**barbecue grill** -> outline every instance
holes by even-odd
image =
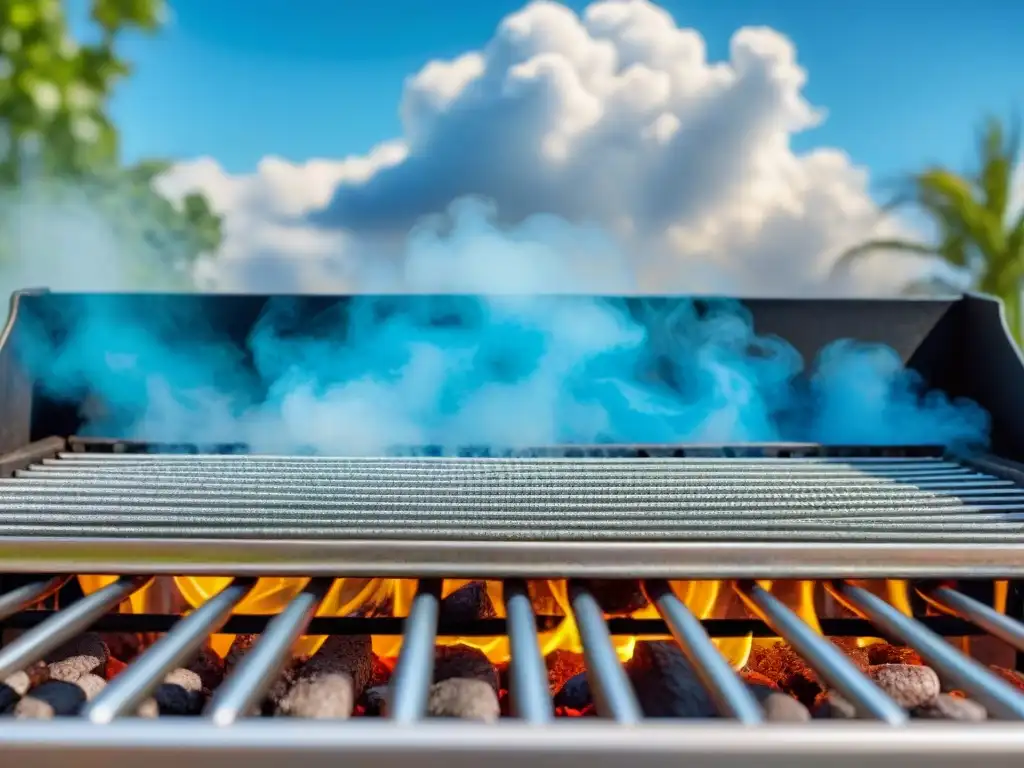
[[[209,318],[208,332],[242,345],[271,296],[81,296],[34,291],[16,294],[0,352],[0,554],[0,681],[30,670],[87,631],[160,635],[99,690],[74,703],[59,721],[0,716],[0,746],[10,763],[36,766],[191,763],[203,768],[234,760],[245,766],[365,764],[383,768],[407,764],[580,766],[720,766],[901,765],[914,758],[935,766],[1020,764],[1024,746],[1024,663],[997,672],[959,638],[992,639],[1024,653],[1024,427],[1014,392],[1024,391],[1024,367],[994,300],[972,295],[946,300],[745,301],[759,332],[784,337],[808,360],[829,342],[842,337],[887,344],[933,388],[978,402],[992,417],[990,449],[963,455],[938,445],[828,446],[806,444],[469,447],[452,455],[419,445],[374,457],[253,455],[243,446],[168,445],[82,435],[82,403],[55,401],[41,384],[46,372],[22,365],[19,347],[29,330],[59,341],[99,299],[130,314],[159,306],[172,314]],[[389,639],[400,649],[390,677],[384,716],[325,721],[303,717],[253,718],[288,666],[296,640],[312,637]],[[428,716],[438,678],[437,643],[507,636],[509,716],[486,724]],[[720,638],[781,638],[830,697],[849,706],[852,719],[775,722],[761,690],[727,661]],[[937,674],[946,690],[985,709],[987,722],[928,721],[882,678],[900,664],[861,664],[838,639],[881,636]],[[192,716],[139,717],[173,671],[188,665],[216,634],[260,636]],[[687,668],[713,707],[700,716],[666,718],[633,660],[622,663],[622,638],[646,638],[682,661],[661,669],[662,678]],[[576,633],[595,717],[555,717],[544,645],[568,620]],[[466,617],[446,610],[445,584],[456,578],[500,585],[494,615]],[[680,596],[679,584],[714,581],[746,611],[706,617]],[[302,579],[278,609],[256,613],[245,609],[267,578]],[[168,585],[223,576],[223,587],[184,608],[168,603]],[[394,578],[412,586],[404,611],[384,615],[369,598]],[[814,605],[837,607],[811,618],[767,580],[811,584]],[[681,299],[660,298],[613,299],[653,324]],[[609,610],[607,585],[634,585],[648,612]],[[315,318],[345,298],[294,297],[294,316]],[[912,580],[903,603],[868,580]],[[538,583],[551,584],[553,600],[538,602]],[[338,599],[338,578],[361,587]],[[660,695],[678,696],[679,682],[669,679]],[[102,584],[82,588],[92,574],[111,574]],[[31,685],[8,699],[32,699]]]

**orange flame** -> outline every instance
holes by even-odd
[[[390,602],[390,616],[407,616],[418,585],[416,580],[337,578],[317,612],[317,616],[347,616]],[[582,652],[580,637],[572,615],[567,583],[563,580],[531,581],[530,592],[537,614],[563,616],[555,629],[538,634],[543,655],[559,650]],[[674,581],[669,584],[675,595],[700,619],[747,618],[752,613],[727,581]],[[263,578],[236,608],[238,614],[275,615],[307,585],[309,578]],[[826,595],[813,580],[777,582],[759,580],[758,585],[771,592],[820,635],[822,631],[815,599]],[[231,582],[229,577],[205,577],[180,576],[172,579],[183,601],[195,609]],[[744,668],[754,647],[766,647],[778,642],[778,638],[755,638],[750,634],[740,637],[714,639],[714,644],[734,669]],[[478,649],[497,665],[509,661],[509,643],[506,636],[490,637],[438,637],[438,645],[467,645]],[[880,592],[902,612],[911,615],[909,588],[905,581],[864,582],[871,591]],[[377,656],[387,659],[396,657],[402,644],[400,636],[373,636],[373,649]],[[638,639],[665,639],[665,635],[646,636],[617,636],[612,639],[619,658],[624,661],[631,658]],[[505,618],[502,584],[499,580],[484,582],[497,617]],[[308,635],[300,639],[293,652],[297,655],[312,655],[327,638]],[[127,609],[136,613],[147,612],[152,601],[151,586],[133,596]],[[112,576],[79,576],[80,585],[87,594],[114,580]],[[211,646],[222,656],[226,654],[235,636],[222,634],[212,637]],[[442,599],[463,586],[470,580],[444,580]],[[652,604],[630,614],[634,619],[658,618],[657,610]],[[997,584],[997,604],[1006,605],[1006,585]],[[857,638],[861,647],[880,641],[876,638]]]

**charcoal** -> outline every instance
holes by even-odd
[[[88,701],[90,701],[104,689],[107,683],[106,679],[95,674],[89,673],[82,676],[75,681],[75,684],[81,688],[85,694]]]
[[[168,673],[149,699],[139,706],[137,713],[139,717],[152,718],[159,716],[178,716],[199,714],[206,700],[206,695],[201,677],[198,673],[190,669],[178,668]]]
[[[712,699],[700,682],[694,669],[679,647],[675,643],[662,641],[654,642],[642,641],[636,643],[633,655],[626,669],[645,716],[653,718],[707,718],[717,716],[717,711]]]
[[[252,634],[242,634],[235,637],[224,659],[224,672],[225,676],[231,673],[238,664],[251,649],[258,639],[260,635]]]
[[[445,621],[467,623],[478,620],[495,618],[497,616],[494,606],[483,581],[473,581],[459,588],[440,601],[440,620]]]
[[[606,615],[613,616],[627,616],[647,606],[649,603],[642,589],[641,580],[586,579],[581,581],[581,585],[594,597]]]
[[[194,715],[200,713],[205,702],[205,697],[201,690],[189,690],[180,685],[171,683],[163,683],[154,691],[153,698],[156,703],[160,716],[171,716]]]
[[[866,651],[867,658],[870,665],[896,664],[909,665],[922,665],[923,661],[917,651],[911,648],[891,644],[886,642],[872,644],[861,650]]]
[[[359,703],[362,707],[366,716],[381,716],[385,713],[387,695],[388,689],[386,685],[375,685],[367,688],[360,699]]]
[[[294,681],[285,693],[275,705],[275,713],[279,715],[320,719],[347,719],[352,713],[355,703],[367,686],[373,671],[371,640],[369,636],[333,636],[297,671]]]
[[[99,633],[100,637],[108,647],[111,656],[121,660],[132,660],[144,649],[141,636],[135,633],[124,632],[110,633]]]
[[[77,715],[88,700],[85,690],[74,683],[58,680],[50,680],[34,688],[19,700],[13,709],[15,717],[27,719],[51,719],[58,716]]]
[[[582,672],[568,678],[553,697],[553,704],[557,707],[563,707],[576,710],[582,710],[593,702],[592,693],[586,673]]]
[[[431,686],[428,697],[427,711],[429,716],[493,722],[500,717],[500,708],[498,698],[494,688],[482,680],[461,678],[448,678]]]
[[[1024,693],[1024,674],[1008,668],[995,666],[990,666],[989,670],[1002,679]]]
[[[832,691],[821,695],[812,707],[811,712],[812,717],[816,719],[841,719],[846,720],[857,719],[859,716],[853,704],[836,692]]]
[[[75,637],[47,656],[51,679],[74,682],[85,674],[93,673],[104,674],[107,662],[110,656],[109,649],[98,633],[88,632]]]
[[[911,710],[911,715],[916,718],[927,719],[941,719],[968,722],[979,722],[987,719],[987,713],[984,707],[978,703],[969,699],[951,696],[947,694],[940,694],[931,704],[921,707],[917,707]]]
[[[869,667],[867,671],[870,678],[895,701],[904,708],[924,707],[933,703],[939,695],[941,687],[938,675],[930,667],[904,664],[883,664]]]
[[[548,672],[549,686],[552,693],[559,691],[569,679],[585,671],[585,662],[582,654],[561,650],[555,650],[544,659]]]
[[[218,687],[225,677],[225,662],[208,646],[204,646],[193,660],[186,667],[198,674],[206,691],[213,691]]]
[[[765,720],[772,722],[803,722],[811,719],[811,714],[807,707],[790,695],[772,690],[760,702],[765,714]]]
[[[462,645],[453,646],[436,646],[433,683],[437,683],[452,678],[478,679],[490,685],[497,694],[500,689],[500,682],[498,673],[494,665],[483,652],[478,649]]]

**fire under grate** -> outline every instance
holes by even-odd
[[[819,634],[783,601],[755,582],[735,582],[731,588],[764,626],[754,634],[777,636],[816,675],[836,712],[827,720],[780,717],[753,680],[736,672],[713,642],[713,635],[755,625],[701,621],[664,581],[646,581],[641,588],[661,618],[651,621],[606,618],[595,592],[582,583],[569,582],[571,613],[581,640],[584,672],[596,717],[558,718],[539,637],[555,617],[536,617],[525,581],[504,581],[504,633],[509,642],[508,715],[489,725],[436,718],[433,705],[439,665],[448,663],[435,646],[440,636],[493,633],[498,623],[447,622],[438,580],[421,581],[402,624],[400,652],[386,685],[384,717],[344,719],[335,711],[330,732],[308,712],[267,719],[254,716],[286,674],[295,642],[313,631],[337,630],[343,648],[353,632],[394,631],[394,619],[313,619],[333,580],[316,577],[275,616],[232,616],[257,581],[239,577],[192,612],[167,623],[145,624],[148,617],[114,614],[117,606],[151,582],[148,577],[126,576],[53,612],[30,609],[62,589],[67,576],[32,579],[0,596],[0,616],[7,628],[27,628],[0,650],[0,677],[10,689],[19,673],[27,679],[54,652],[91,630],[168,631],[101,686],[84,691],[56,728],[32,717],[0,719],[0,749],[46,766],[73,748],[80,765],[99,765],[119,754],[165,760],[179,749],[205,767],[229,751],[261,765],[309,754],[315,766],[350,757],[396,766],[415,745],[452,757],[453,765],[469,765],[469,755],[505,766],[528,755],[547,766],[561,754],[561,765],[611,765],[610,757],[637,759],[637,765],[666,765],[685,757],[700,765],[739,765],[740,758],[757,760],[750,734],[765,739],[764,765],[798,765],[801,758],[836,759],[837,766],[875,750],[886,759],[925,757],[939,765],[954,765],[973,749],[991,756],[999,766],[1024,757],[1024,675],[991,669],[957,649],[944,635],[985,634],[1024,651],[1024,624],[947,585],[918,585],[918,590],[950,616],[912,618],[864,587],[839,580],[823,584],[830,594],[863,615],[859,621],[836,619],[823,630],[884,636],[892,641],[893,663],[912,653],[962,700],[985,712],[986,723],[941,712],[945,732],[927,720],[910,719],[915,691],[895,684],[880,669],[906,666],[898,663],[863,666],[832,639]],[[153,698],[195,660],[215,633],[259,628],[260,633],[190,718],[144,715]],[[673,640],[653,642],[655,659],[673,653],[678,661],[656,665],[639,678],[617,656],[613,635],[645,631],[669,634]],[[696,684],[711,708],[683,713],[664,710],[666,697],[693,697]],[[60,678],[61,686],[81,685],[90,674]],[[567,753],[566,733],[587,742]],[[531,742],[514,745],[516,729],[543,729],[518,736]],[[466,721],[481,719],[472,707],[463,716]],[[34,696],[32,686],[10,698]],[[906,736],[895,749],[891,733]],[[354,704],[363,692],[352,691],[348,701]],[[851,742],[870,738],[871,748]],[[932,742],[918,734],[939,734]],[[378,734],[372,746],[364,736]]]

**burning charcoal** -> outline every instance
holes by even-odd
[[[775,681],[757,672],[744,669],[740,673],[741,678],[754,690],[756,695],[757,691],[754,689],[759,689],[764,688],[775,691],[779,690],[778,686]]]
[[[987,719],[987,712],[981,704],[966,698],[956,697],[946,694],[941,694],[929,705],[911,710],[912,717],[924,719],[942,719],[969,722],[979,722]]]
[[[1024,691],[1024,675],[1011,669],[994,666],[990,666],[989,670],[1002,679],[1019,690]]]
[[[85,694],[88,701],[90,701],[104,689],[107,683],[104,678],[92,673],[87,673],[76,680],[75,684],[81,688]]]
[[[569,679],[585,671],[585,663],[582,654],[561,650],[556,650],[548,655],[545,659],[545,663],[548,670],[549,686],[552,693],[560,690]]]
[[[452,678],[478,679],[485,682],[493,688],[496,694],[499,690],[499,677],[496,668],[483,652],[478,649],[462,645],[453,646],[436,646],[435,651],[435,661],[433,682],[437,683]]]
[[[376,655],[372,655],[372,670],[370,679],[367,686],[386,686],[389,681],[392,674],[392,668]]]
[[[57,649],[46,658],[49,663],[51,679],[73,682],[84,675],[95,672],[103,675],[109,656],[109,650],[105,642],[97,633],[88,632],[74,638]]]
[[[823,686],[815,671],[807,666],[806,662],[787,645],[783,643],[777,643],[769,647],[753,646],[745,672],[755,672],[775,682],[781,690],[794,696],[806,706],[812,707],[823,690]]]
[[[592,692],[585,672],[581,672],[568,679],[553,697],[553,704],[557,707],[563,707],[575,710],[582,710],[593,702]]]
[[[871,665],[897,664],[904,665],[923,665],[923,661],[918,653],[914,649],[902,646],[898,646],[883,642],[867,646],[864,650],[867,654],[868,660]]]
[[[121,660],[130,660],[135,658],[142,651],[143,647],[142,639],[140,635],[132,633],[123,632],[121,633],[99,633],[99,635],[108,647],[110,655]]]
[[[812,717],[816,719],[858,719],[858,714],[852,703],[834,691],[821,694],[811,709]]]
[[[14,709],[14,717],[28,719],[51,719],[58,716],[66,716],[78,714],[87,701],[86,692],[79,685],[59,680],[51,680],[33,689],[19,700]]]
[[[215,690],[223,680],[225,675],[225,662],[209,646],[202,648],[197,656],[188,664],[188,668],[197,674],[202,681],[203,688],[209,691]]]
[[[49,666],[44,662],[40,661],[24,670],[15,672],[0,684],[0,714],[6,714],[12,711],[20,699],[31,689],[48,681],[49,677]]]
[[[669,717],[704,718],[717,716],[717,711],[710,696],[700,682],[692,666],[678,646],[670,642],[651,642],[643,641],[636,643],[633,656],[626,668],[644,713],[648,717]]]
[[[450,594],[440,602],[440,620],[445,621],[467,623],[478,620],[495,618],[497,614],[483,581],[473,581],[459,588]]]
[[[938,675],[930,667],[904,664],[885,664],[869,667],[868,676],[900,706],[909,709],[931,705],[939,695],[941,687]]]
[[[276,705],[276,713],[280,715],[321,719],[344,719],[351,715],[356,701],[366,687],[372,673],[372,661],[371,640],[369,636],[333,636],[298,670],[293,684]]]
[[[479,679],[449,678],[432,685],[429,692],[427,710],[429,716],[455,718],[493,722],[500,717],[500,706],[495,689],[487,683]]]
[[[581,585],[594,597],[606,615],[613,616],[627,616],[645,607],[649,604],[639,580],[621,580],[587,579],[581,581]]]
[[[236,636],[231,645],[224,659],[224,676],[230,674],[238,664],[248,653],[259,638],[259,635],[253,634],[242,634]]]

